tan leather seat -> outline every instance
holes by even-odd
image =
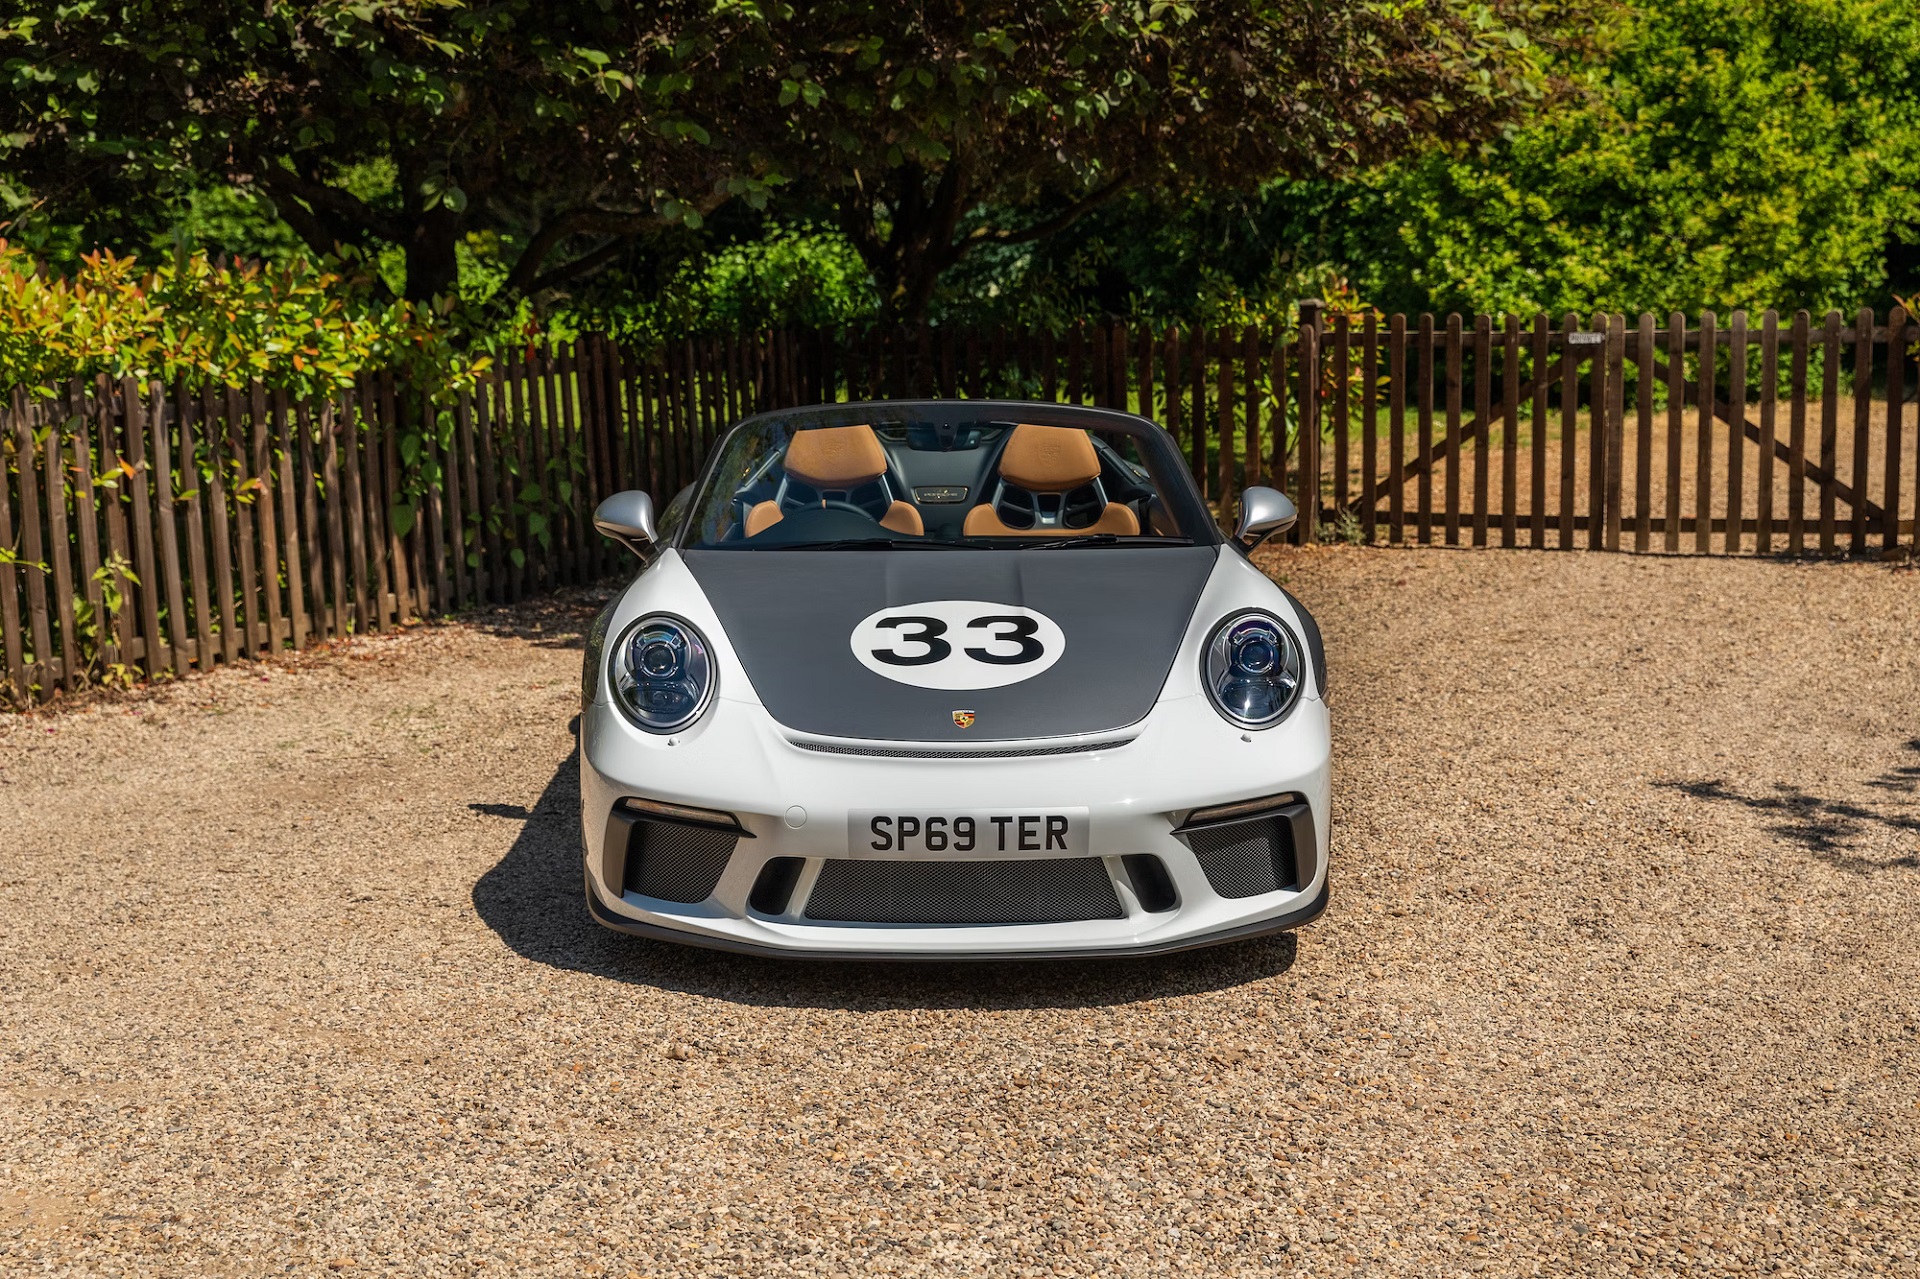
[[[1001,455],[998,474],[1005,485],[1034,494],[1061,497],[1096,480],[1101,472],[1099,458],[1088,435],[1082,429],[1018,424]],[[966,536],[1078,536],[1107,533],[1128,536],[1139,535],[1139,523],[1131,508],[1108,501],[1095,523],[1079,528],[1056,526],[1017,528],[1003,522],[991,501],[970,510],[962,527]]]
[[[788,477],[821,492],[849,493],[882,477],[889,469],[884,449],[870,426],[862,425],[797,430],[787,447],[782,465]],[[879,521],[883,527],[903,535],[922,536],[925,530],[920,514],[911,504],[895,499]],[[784,518],[776,499],[755,504],[748,512],[745,523],[745,535],[752,538]]]

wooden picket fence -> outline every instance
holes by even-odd
[[[1242,486],[1264,482],[1290,491],[1302,510],[1294,538],[1705,553],[1859,554],[1911,550],[1920,490],[1920,415],[1909,409],[1919,331],[1897,307],[1889,315],[1749,317],[1622,316],[1430,317],[1329,315],[1306,303],[1298,330],[1131,331],[1122,323],[1076,329],[1063,337],[900,330],[849,335],[812,334],[796,348],[793,402],[923,395],[1009,395],[1122,407],[1153,418],[1179,437],[1197,481],[1226,523]]]
[[[591,509],[606,492],[641,486],[665,500],[690,482],[720,432],[749,413],[805,403],[916,397],[1025,398],[1099,404],[1145,413],[1172,432],[1223,523],[1245,485],[1267,483],[1291,491],[1303,513],[1293,538],[1731,554],[1910,554],[1920,496],[1920,414],[1908,409],[1916,331],[1903,314],[1698,317],[1428,317],[1328,315],[1310,302],[1292,330],[1150,330],[1114,322],[1052,334],[915,327],[698,337],[640,353],[598,336],[506,360],[453,402],[429,406],[389,375],[367,375],[331,396],[298,399],[268,388],[96,379],[0,402],[0,697],[18,707],[93,683],[167,676],[603,577],[622,568],[620,555],[590,530]]]

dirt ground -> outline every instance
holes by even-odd
[[[1920,1274],[1920,573],[1889,565],[1328,548],[1272,555],[1272,569],[1319,613],[1329,643],[1337,760],[1334,895],[1329,915],[1297,936],[1147,962],[1068,966],[872,967],[757,962],[617,937],[591,925],[580,904],[572,740],[584,599],[190,681],[155,695],[0,722],[0,1271],[10,1274],[545,1273],[573,1275]]]

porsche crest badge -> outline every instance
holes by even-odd
[[[954,710],[951,717],[954,725],[962,729],[969,728],[975,723],[976,713],[972,710]]]

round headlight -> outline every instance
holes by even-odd
[[[1292,708],[1302,688],[1302,648],[1282,624],[1265,614],[1249,613],[1227,619],[1216,629],[1206,651],[1204,681],[1213,704],[1229,720],[1244,727],[1263,728],[1278,722]]]
[[[687,623],[672,618],[655,616],[636,621],[623,635],[609,664],[615,702],[638,727],[653,732],[670,732],[685,727],[699,717],[710,700],[714,682],[708,647],[700,633]]]

